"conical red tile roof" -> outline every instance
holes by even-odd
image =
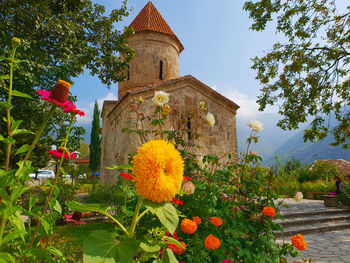
[[[175,34],[162,16],[156,8],[150,0],[136,17],[130,25],[129,27],[133,28],[135,32],[148,31],[152,31],[166,34],[171,36],[175,38],[179,43],[181,48],[180,53],[183,49],[183,47],[181,43],[178,39]]]

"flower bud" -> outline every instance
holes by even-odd
[[[144,101],[141,96],[139,96],[138,101],[141,105]]]
[[[303,194],[301,192],[297,192],[294,197],[294,198],[296,202],[300,202],[303,198]]]
[[[187,195],[190,195],[194,193],[195,191],[195,185],[191,182],[189,181],[183,185],[182,192]]]
[[[171,107],[167,104],[165,104],[163,108],[161,113],[163,117],[167,116],[170,112],[171,111]]]
[[[15,37],[13,37],[11,41],[13,47],[16,48],[21,45],[21,40],[19,38]]]

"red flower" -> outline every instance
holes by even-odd
[[[48,153],[58,158],[62,158],[63,150],[59,148],[62,148],[60,147],[59,146],[58,150],[49,150]],[[76,159],[76,154],[75,154],[71,152],[65,152],[64,157],[64,159]]]
[[[67,107],[63,108],[63,111],[66,113],[71,112],[77,114],[81,116],[85,116],[85,115],[84,111],[82,111],[76,108],[76,106],[72,104],[73,105],[71,105]]]
[[[120,175],[124,178],[128,180],[132,180],[135,178],[129,174],[124,173],[120,173]]]
[[[176,240],[179,241],[179,238],[177,237],[177,233],[175,232],[171,235],[167,230],[165,233],[165,236],[172,237]]]
[[[70,85],[71,84],[62,80],[59,80],[58,82],[51,92],[49,91],[40,90],[36,91],[41,97],[42,100],[45,100],[55,104],[63,108],[72,106],[73,104],[67,100],[69,92]]]
[[[192,179],[193,178],[183,176],[183,180],[186,181],[191,181]]]
[[[65,218],[65,222],[70,223],[70,222],[74,222],[77,225],[85,225],[87,221],[81,220],[82,213],[80,212],[75,211],[72,215],[67,215],[69,214],[64,215]]]
[[[173,204],[179,205],[183,205],[183,201],[173,198],[172,201],[175,203]]]

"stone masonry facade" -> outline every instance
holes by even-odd
[[[118,180],[118,172],[105,168],[116,164],[127,163],[129,153],[136,152],[138,147],[142,145],[142,141],[136,133],[121,132],[123,128],[133,128],[136,124],[130,106],[135,98],[141,97],[144,101],[142,105],[142,112],[147,117],[151,116],[155,109],[152,99],[156,91],[163,91],[170,94],[169,104],[172,110],[176,110],[176,114],[172,111],[163,130],[170,130],[173,126],[178,115],[183,114],[189,132],[198,122],[203,122],[196,132],[202,136],[194,140],[188,132],[187,139],[194,145],[188,150],[200,156],[207,155],[215,155],[222,157],[229,153],[237,159],[236,114],[239,106],[200,81],[191,75],[180,77],[179,62],[179,56],[184,48],[179,40],[150,0],[130,25],[136,33],[129,38],[129,46],[135,50],[136,56],[129,66],[128,79],[119,83],[118,92],[118,101],[104,101],[102,113],[103,125],[102,129],[101,182],[114,182]],[[205,103],[205,107],[215,116],[215,127],[209,127],[205,122],[205,112],[201,112],[200,118],[192,117],[191,112],[198,111],[201,100]],[[154,129],[156,127],[145,124],[144,130]],[[148,139],[154,139],[151,135]],[[182,137],[186,138],[186,134]]]

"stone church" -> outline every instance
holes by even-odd
[[[201,147],[194,150],[198,155],[212,154],[221,155],[232,153],[237,156],[236,115],[239,106],[191,75],[180,76],[179,69],[179,55],[185,49],[180,41],[150,0],[129,26],[136,32],[129,38],[129,46],[135,50],[137,57],[130,63],[127,81],[118,83],[118,101],[104,101],[102,113],[103,124],[102,133],[101,178],[102,182],[117,181],[116,172],[104,168],[116,164],[118,158],[122,158],[126,164],[128,160],[128,153],[135,152],[142,143],[139,137],[134,133],[122,132],[122,128],[127,127],[131,117],[130,105],[135,99],[141,96],[144,101],[142,105],[145,113],[151,115],[155,108],[152,101],[155,91],[163,91],[170,94],[169,104],[183,114],[197,108],[202,101],[215,118],[215,126],[201,128],[200,132],[202,136],[196,141]]]

